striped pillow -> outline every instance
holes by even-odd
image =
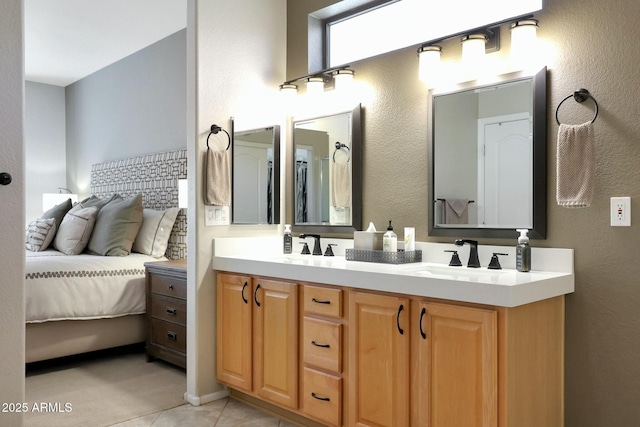
[[[26,235],[26,249],[33,252],[44,251],[52,242],[55,235],[56,227],[55,218],[46,218],[48,219],[39,218],[29,223]]]

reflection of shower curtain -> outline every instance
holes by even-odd
[[[273,161],[269,160],[267,163],[267,224],[273,224],[273,175]]]
[[[296,164],[296,208],[295,213],[296,219],[296,223],[306,223],[308,219],[307,206],[307,163],[304,161],[297,161]]]

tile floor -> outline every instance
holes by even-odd
[[[121,423],[116,424],[110,427],[172,427],[177,426],[186,427],[295,427],[294,425],[280,420],[235,400],[226,398],[196,407],[188,404]]]

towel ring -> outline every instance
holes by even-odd
[[[228,132],[219,126],[215,124],[213,124],[212,123],[210,132],[207,138],[206,145],[207,143],[207,149],[209,149],[209,139],[212,134],[216,134],[220,131],[222,131],[227,135],[228,139],[228,145],[225,151],[228,151],[231,145],[231,138]]]
[[[335,144],[335,149],[333,155],[333,161],[335,164],[335,156],[336,152],[342,148],[346,148],[349,152],[349,156],[347,160],[347,164],[350,160],[350,149],[347,145],[343,144],[338,141]]]
[[[596,100],[590,93],[587,89],[582,88],[577,90],[572,94],[564,98],[558,105],[556,109],[555,116],[557,124],[559,125],[561,124],[558,117],[558,112],[561,105],[567,100],[572,97],[574,98],[576,102],[581,103],[588,99],[592,99],[595,105],[595,114],[590,123],[594,123],[598,115],[598,104]]]

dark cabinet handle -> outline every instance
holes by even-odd
[[[315,299],[317,298],[312,298],[312,300],[311,301],[315,303],[322,304],[331,304],[331,301],[322,301]]]
[[[174,288],[175,287],[171,284],[167,286],[169,287],[168,288],[169,290],[173,290]]]
[[[312,391],[311,396],[314,398],[318,400],[330,402],[330,398],[326,397],[320,397],[313,392]]]
[[[404,308],[403,304],[401,304],[398,309],[397,316],[397,326],[398,330],[401,335],[404,334],[404,330],[400,327],[399,317]]]
[[[166,312],[168,315],[175,316],[177,312],[175,308],[166,308]]]
[[[173,332],[168,332],[167,335],[168,338],[173,341],[177,340],[177,334]]]
[[[311,341],[311,344],[314,346],[324,348],[330,348],[330,345],[328,344],[319,344],[314,341]]]
[[[241,295],[243,300],[245,304],[248,304],[248,300],[245,297],[244,293],[245,289],[248,285],[248,282],[245,282],[242,288]]]
[[[426,339],[426,333],[423,331],[422,324],[423,319],[426,314],[426,308],[423,307],[421,313],[420,317],[419,326],[420,333],[423,339]]]
[[[257,293],[261,286],[262,285],[258,284],[254,292],[254,300],[257,306],[260,307],[261,305],[259,301],[257,299]]]

